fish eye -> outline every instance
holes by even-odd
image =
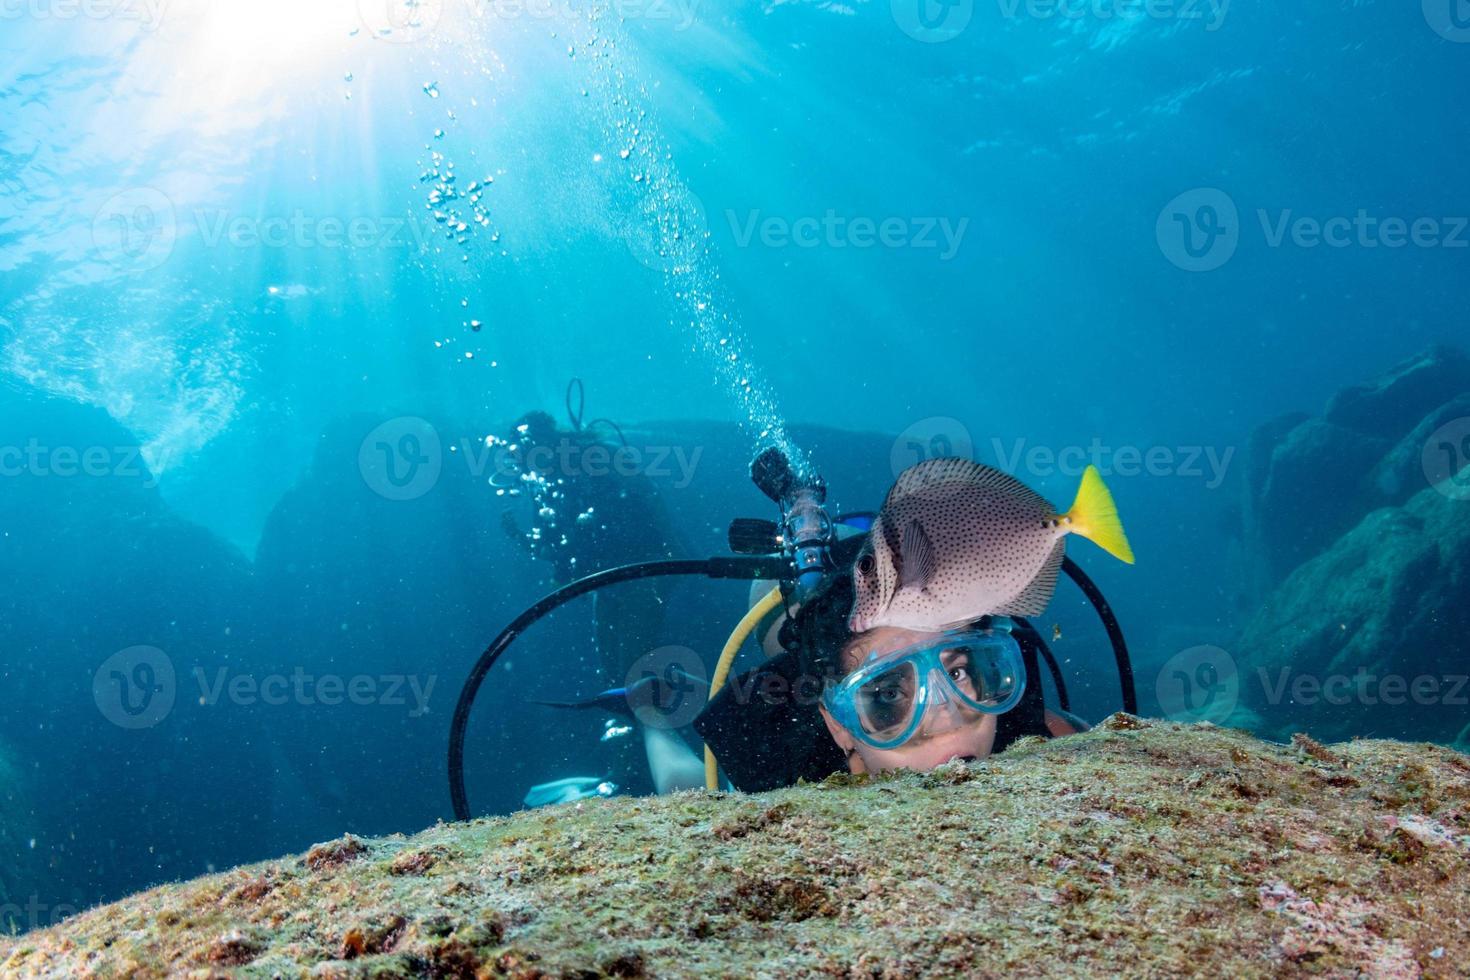
[[[865,576],[872,576],[876,570],[876,560],[873,554],[869,553],[865,553],[859,558],[858,565],[858,569],[861,574]]]

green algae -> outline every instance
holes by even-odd
[[[0,945],[0,972],[8,976],[472,977],[481,976],[838,976],[1347,975],[1452,976],[1470,959],[1470,759],[1444,748],[1387,742],[1269,744],[1238,732],[1116,717],[1093,732],[1053,742],[1030,741],[986,762],[874,779],[840,779],[758,795],[685,793],[663,798],[598,800],[430,829],[411,838],[342,839],[293,857],[156,889]]]

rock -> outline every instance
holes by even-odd
[[[1318,419],[1308,419],[1293,427],[1273,449],[1265,476],[1252,507],[1252,536],[1265,562],[1270,580],[1275,581],[1331,543],[1362,515],[1361,487],[1389,445],[1388,441]]]
[[[1237,648],[1244,652],[1242,703],[1262,717],[1266,732],[1282,733],[1285,726],[1306,726],[1319,737],[1384,736],[1451,742],[1465,725],[1470,687],[1454,680],[1466,674],[1462,652],[1470,623],[1470,504],[1425,488],[1402,507],[1375,510],[1329,550],[1298,568],[1271,594],[1245,630]]]
[[[1248,438],[1246,453],[1246,471],[1247,493],[1253,506],[1262,498],[1271,474],[1272,461],[1279,446],[1294,429],[1312,417],[1306,412],[1294,412],[1274,419],[1257,427]]]
[[[1045,975],[1063,963],[1075,975],[1348,975],[1414,974],[1435,964],[1470,962],[1470,932],[1460,926],[1470,899],[1470,759],[1447,749],[1387,742],[1273,745],[1239,732],[1156,722],[1024,745],[969,769],[972,778],[935,780],[911,773],[852,784],[829,782],[756,795],[685,793],[659,798],[598,800],[430,829],[414,837],[373,840],[358,860],[313,871],[294,858],[159,888],[0,945],[0,974],[152,977],[241,966],[251,975],[378,976],[800,976]],[[427,878],[394,874],[398,854],[430,851],[442,856]],[[243,901],[236,896],[262,878],[277,884]],[[746,833],[720,835],[715,829],[739,824]]]
[[[1430,484],[1424,463],[1425,448],[1431,437],[1443,426],[1455,420],[1470,418],[1470,393],[1464,393],[1452,399],[1430,413],[1418,425],[1384,456],[1374,468],[1368,479],[1368,492],[1376,506],[1401,504],[1411,496]]]
[[[1461,351],[1447,346],[1437,345],[1393,367],[1375,381],[1345,389],[1330,399],[1325,415],[1328,422],[1389,440],[1396,440],[1411,430],[1431,411],[1460,394],[1470,393],[1470,360]]]
[[[28,799],[34,811],[35,858],[47,867],[54,887],[43,894],[46,908],[83,907],[124,894],[142,883],[185,877],[259,856],[268,844],[269,760],[257,754],[264,717],[219,701],[201,704],[200,674],[212,678],[251,655],[244,633],[254,613],[252,578],[245,558],[204,529],[178,518],[161,497],[135,438],[99,408],[0,385],[0,447],[10,447],[0,481],[0,630],[6,710],[0,710],[0,738],[23,773],[41,765]],[[146,665],[158,684],[154,694],[133,683]],[[157,663],[126,652],[161,650]]]

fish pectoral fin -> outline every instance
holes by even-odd
[[[1057,540],[1041,569],[1021,593],[994,611],[996,615],[1011,617],[1027,617],[1039,615],[1049,604],[1054,594],[1065,555],[1065,536]]]
[[[1069,532],[1081,535],[1122,561],[1133,565],[1135,558],[1125,533],[1113,498],[1096,467],[1090,464],[1084,472],[1077,496],[1071,508],[1063,517],[1063,527]]]
[[[900,548],[903,558],[899,587],[922,591],[934,578],[937,571],[937,556],[933,546],[922,525],[916,520],[911,520],[904,527],[901,535]]]

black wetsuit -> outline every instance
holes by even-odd
[[[695,720],[693,726],[714,752],[724,774],[738,790],[756,792],[794,785],[798,780],[817,781],[848,769],[845,755],[830,736],[812,692],[802,690],[800,665],[795,653],[786,652],[729,682]],[[1049,737],[1035,641],[1030,634],[1019,630],[1014,634],[1021,646],[1028,682],[1021,703],[999,718],[993,752],[999,753],[1023,736]]]

